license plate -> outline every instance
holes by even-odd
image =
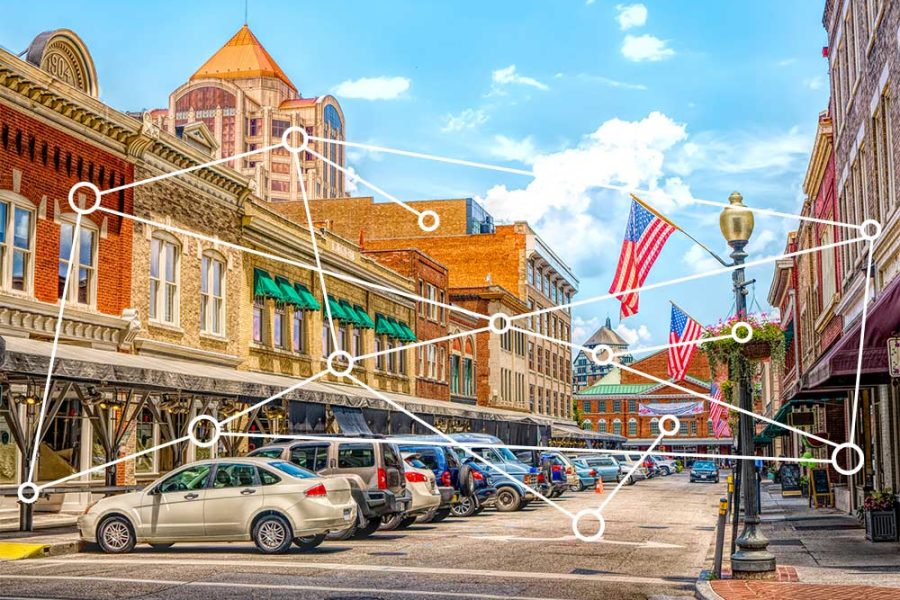
[[[348,521],[352,520],[351,519],[352,514],[352,510],[349,508],[347,508],[343,510],[343,520]]]
[[[700,476],[701,479],[705,479],[709,476],[704,474],[703,474],[701,475]]]

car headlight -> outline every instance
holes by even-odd
[[[87,505],[82,513],[82,515],[86,515],[99,501],[99,500],[92,502]]]

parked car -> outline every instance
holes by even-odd
[[[573,463],[577,465],[580,462],[587,466],[596,470],[598,476],[605,482],[617,482],[620,480],[621,466],[615,458],[609,455],[603,454],[580,455],[573,459]]]
[[[419,518],[420,522],[435,522],[443,520],[452,514],[459,517],[471,516],[487,507],[493,506],[496,501],[497,489],[489,484],[486,472],[474,465],[471,457],[461,460],[451,447],[421,443],[404,443],[399,445],[401,451],[416,452],[423,463],[435,473],[442,491],[442,505],[432,513],[427,513]],[[424,441],[447,441],[439,436],[403,436],[405,440],[414,439]],[[444,491],[449,488],[455,493],[446,497]]]
[[[448,436],[457,441],[466,444],[470,450],[505,473],[496,470],[482,462],[486,471],[490,476],[488,482],[498,489],[495,507],[502,512],[518,511],[536,498],[525,486],[535,489],[539,485],[538,474],[531,466],[521,463],[509,449],[502,446],[502,441],[498,438],[484,434],[461,433]],[[459,446],[453,449],[461,459],[470,455]]]
[[[521,463],[531,466],[539,474],[538,491],[548,497],[555,497],[561,495],[568,487],[568,482],[564,472],[559,469],[553,470],[554,462],[549,452],[532,449],[518,449],[511,451]]]
[[[561,472],[565,479],[565,487],[563,491],[577,487],[579,480],[575,466],[567,456],[559,452],[550,451],[549,454],[551,458],[552,465],[557,473]],[[555,494],[558,496],[562,495],[562,491]]]
[[[610,455],[620,464],[620,479],[628,477],[626,482],[629,486],[637,481],[643,480],[649,478],[649,471],[642,463],[636,467],[635,466],[640,460],[640,454],[624,452]]]
[[[328,534],[331,539],[345,540],[354,537],[367,537],[377,530],[383,518],[409,510],[413,498],[407,487],[402,457],[396,445],[391,443],[355,441],[345,436],[331,440],[277,442],[254,450],[248,456],[279,458],[321,475],[344,476],[350,481],[352,495],[358,506],[357,520],[344,530]]]
[[[597,470],[586,463],[577,459],[571,459],[578,479],[578,484],[569,487],[573,491],[580,492],[594,487],[599,476]]]
[[[719,483],[720,476],[718,467],[714,461],[695,461],[692,466],[690,472],[690,482],[693,483],[699,481],[710,481],[714,483]]]
[[[667,476],[676,473],[677,471],[675,460],[664,456],[655,455],[649,458],[652,458],[658,469],[660,475]]]
[[[410,507],[405,513],[396,513],[383,517],[380,528],[386,530],[404,529],[414,523],[419,516],[436,509],[440,506],[442,495],[436,484],[435,474],[421,462],[417,453],[401,453],[405,463],[404,469],[407,482],[407,489],[412,493],[412,502]]]
[[[106,553],[128,553],[139,543],[147,543],[156,548],[166,548],[181,542],[231,542],[252,540],[262,553],[284,553],[292,543],[303,549],[311,549],[321,544],[329,531],[342,529],[355,520],[357,510],[348,480],[341,478],[324,478],[283,460],[255,458],[226,458],[194,462],[161,477],[140,491],[108,497],[89,505],[77,521],[81,540],[96,544]]]

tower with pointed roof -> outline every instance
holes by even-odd
[[[630,364],[634,357],[630,354],[619,354],[628,350],[629,345],[612,326],[610,318],[607,316],[605,324],[595,331],[582,346],[592,349],[602,344],[609,346],[618,356],[614,359],[613,363]],[[583,350],[578,353],[574,361],[573,378],[573,389],[577,392],[613,371],[615,367],[611,364],[603,365],[598,364],[592,360],[588,353]]]
[[[150,117],[157,125],[175,135],[183,135],[184,128],[196,123],[204,123],[216,143],[210,151],[213,158],[227,157],[277,144],[288,126],[304,127],[310,136],[344,140],[344,115],[337,99],[330,95],[304,98],[297,87],[245,23],[226,43],[200,66],[185,83],[171,93],[167,109],[150,110]],[[253,179],[257,195],[272,201],[302,200],[300,182],[286,150],[278,149],[232,161],[228,164]],[[311,198],[345,197],[345,177],[338,168],[308,152],[301,155],[306,191]],[[341,167],[345,165],[344,147],[334,144],[310,141],[310,147]]]

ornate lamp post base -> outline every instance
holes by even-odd
[[[746,531],[736,542],[738,549],[731,557],[732,576],[737,579],[769,579],[775,577],[776,563],[774,555],[767,550],[768,539],[755,529],[751,531]]]

